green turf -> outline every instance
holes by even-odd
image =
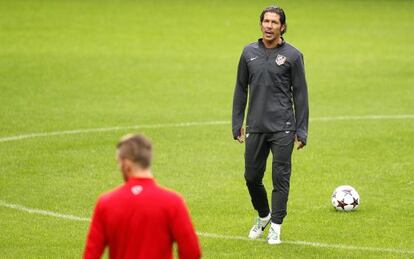
[[[0,138],[30,133],[119,126],[211,121],[230,121],[232,96],[237,64],[243,46],[259,38],[258,15],[269,1],[0,1]],[[295,152],[288,216],[283,227],[283,239],[289,241],[303,241],[363,247],[389,248],[412,252],[414,248],[414,193],[413,170],[414,118],[375,120],[311,121],[308,146],[303,151]],[[279,1],[287,12],[288,32],[285,38],[304,53],[310,94],[311,117],[414,114],[414,37],[412,33],[414,1]],[[114,146],[119,137],[131,131],[126,130],[33,138],[0,143],[0,200],[29,207],[89,218],[98,194],[122,183],[115,162]],[[140,130],[153,140],[155,147],[154,171],[159,183],[182,192],[189,206],[196,229],[201,232],[245,237],[255,217],[243,179],[243,146],[232,141],[230,124],[144,129]],[[82,254],[88,224],[0,207],[0,258],[76,258]],[[413,258],[414,254],[316,247],[290,244],[272,247],[263,242],[200,237],[204,258]],[[343,184],[355,185],[361,196],[362,204],[358,211],[351,213],[338,213],[330,206],[330,195],[335,187]],[[270,191],[270,175],[268,171],[264,180]]]

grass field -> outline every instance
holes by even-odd
[[[270,1],[0,1],[0,258],[80,258],[89,222],[61,218],[10,208],[11,204],[85,218],[89,218],[98,195],[120,184],[121,178],[116,167],[114,146],[121,135],[131,132],[143,132],[155,142],[155,161],[153,169],[159,184],[181,191],[188,204],[202,245],[204,258],[414,258],[414,37],[412,33],[414,5],[413,1],[277,1],[287,12],[288,31],[285,38],[304,53],[310,96],[311,119],[308,145],[303,151],[295,152],[288,215],[283,226],[282,239],[287,242],[279,246],[269,246],[264,242],[247,241],[237,237],[246,237],[255,217],[243,179],[243,146],[232,141],[230,124],[232,96],[237,64],[242,48],[259,37],[258,15]],[[353,185],[361,195],[362,203],[358,211],[350,213],[338,213],[330,206],[330,195],[335,187],[343,184]],[[53,132],[107,128],[120,128],[60,133]],[[271,182],[268,171],[264,180],[269,191]],[[141,124],[142,128],[126,128]],[[196,122],[185,126],[178,123]]]

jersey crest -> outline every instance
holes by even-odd
[[[143,189],[144,188],[140,185],[136,185],[132,187],[131,190],[132,194],[135,195],[139,195]]]
[[[282,65],[285,63],[286,59],[286,57],[282,55],[278,54],[275,61],[277,65],[281,66]]]

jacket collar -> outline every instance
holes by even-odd
[[[259,46],[263,48],[267,48],[264,46],[263,39],[264,38],[259,38],[258,41]],[[275,48],[277,48],[282,47],[285,43],[285,41],[283,37],[281,37],[282,41],[282,42],[278,44]]]
[[[129,184],[145,184],[143,185],[148,184],[155,184],[156,182],[154,178],[150,178],[136,177],[132,177],[127,180],[128,185]]]

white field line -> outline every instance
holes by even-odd
[[[390,248],[372,247],[353,246],[349,245],[334,244],[314,242],[302,241],[288,241],[282,240],[282,244],[298,245],[305,246],[310,246],[322,248],[337,249],[352,250],[356,250],[376,252],[404,253],[405,254],[414,254],[414,250],[407,250]],[[232,240],[255,241],[259,241],[263,242],[267,240],[262,239],[252,240],[246,237],[240,236],[235,236],[215,234],[211,233],[197,232],[198,235],[202,237]]]
[[[20,140],[33,138],[55,136],[67,135],[82,134],[90,133],[107,132],[124,130],[129,129],[140,129],[163,128],[182,127],[186,127],[212,125],[225,125],[230,124],[230,120],[228,121],[215,121],[193,122],[173,123],[159,124],[155,124],[123,126],[105,127],[99,128],[79,129],[59,131],[48,132],[32,133],[10,136],[0,137],[0,142],[7,142]],[[354,116],[343,116],[321,117],[310,118],[310,121],[336,121],[359,120],[395,120],[414,119],[414,114],[406,114],[402,115],[376,115]]]
[[[370,247],[354,246],[348,245],[334,244],[314,242],[302,241],[287,241],[283,240],[284,244],[304,246],[309,246],[321,248],[335,249],[350,250],[354,250],[376,252],[383,252],[405,254],[414,254],[414,250],[396,249],[392,248]],[[90,222],[90,218],[76,216],[68,214],[64,214],[51,211],[32,208],[27,207],[17,204],[13,204],[0,200],[0,207],[3,207],[17,210],[33,214],[37,214],[59,218],[68,220],[77,221]],[[213,233],[197,232],[197,235],[201,237],[210,238],[230,240],[255,241],[266,241],[263,239],[255,240],[251,240],[246,237],[216,234]]]
[[[130,129],[142,129],[161,128],[182,127],[186,127],[208,125],[215,125],[230,124],[226,121],[207,121],[205,122],[192,122],[174,123],[158,124],[140,125],[124,126],[106,127],[98,128],[80,129],[60,131],[49,132],[37,133],[32,133],[20,135],[5,137],[0,137],[0,142],[4,142],[13,141],[31,138],[42,137],[69,135],[81,134],[90,133],[109,132]]]
[[[89,223],[90,219],[89,218],[81,217],[76,216],[67,214],[63,214],[51,211],[44,210],[32,208],[30,208],[17,204],[6,203],[6,202],[0,200],[0,207],[3,207],[17,210],[27,212],[33,214],[37,214],[54,217],[59,218],[61,218],[74,221],[88,221]]]

